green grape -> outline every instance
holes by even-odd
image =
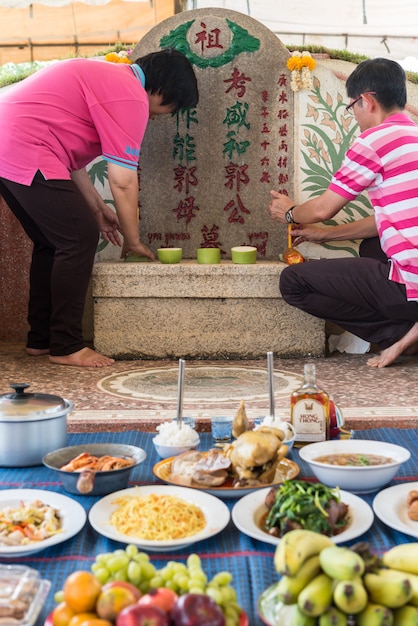
[[[143,563],[151,561],[149,555],[143,552],[137,552],[132,558],[142,564]]]
[[[232,575],[230,572],[226,571],[221,571],[214,576],[210,582],[220,586],[227,585],[232,581]]]
[[[221,591],[217,588],[212,586],[213,587],[207,587],[206,591],[205,593],[213,599],[218,605],[222,605],[222,595]]]
[[[137,561],[131,560],[128,565],[127,571],[127,575],[128,581],[136,585],[140,583],[142,579],[142,570],[141,566]]]
[[[113,580],[120,581],[128,581],[127,568],[128,567],[124,567],[120,569],[113,573]]]
[[[126,555],[131,559],[137,555],[138,553],[138,548],[137,546],[133,544],[130,544],[126,546],[125,551]]]
[[[200,569],[194,569],[189,573],[191,580],[195,583],[202,586],[206,586],[207,582],[207,577],[204,571]]]
[[[144,594],[148,593],[148,592],[151,588],[150,581],[146,580],[142,580],[140,584],[138,586],[139,590]]]
[[[195,553],[193,553],[188,556],[187,561],[187,566],[188,568],[193,567],[197,567],[201,568],[201,561],[200,556]]]
[[[157,574],[157,570],[155,566],[150,562],[142,559],[141,564],[141,568],[142,576],[147,579],[151,579]]]
[[[234,588],[230,586],[225,586],[220,588],[221,596],[222,594],[222,599],[221,603],[224,607],[225,606],[231,603],[235,603],[237,599],[236,592]]]
[[[64,592],[63,590],[59,590],[55,592],[54,597],[54,601],[58,604],[64,601]]]
[[[94,563],[91,567],[91,568],[95,576],[99,581],[102,585],[109,581],[110,575],[109,571],[104,567],[98,564],[97,565],[97,566],[93,571]]]
[[[106,565],[110,573],[113,574],[118,571],[122,569],[127,567],[129,563],[129,559],[123,550],[123,555],[118,554],[114,553],[107,559]]]
[[[162,576],[157,573],[157,575],[153,577],[149,580],[150,587],[153,588],[157,588],[162,587],[164,586],[164,582]]]
[[[100,554],[96,555],[96,559],[95,559],[97,563],[105,564],[112,555],[112,553],[98,553]]]
[[[180,592],[187,592],[189,588],[189,578],[187,575],[183,574],[177,574],[177,572],[174,576],[174,579]]]
[[[189,593],[198,594],[202,594],[206,593],[205,588],[201,586],[195,585],[190,585],[189,588]]]

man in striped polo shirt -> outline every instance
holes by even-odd
[[[328,189],[321,195],[298,205],[286,195],[271,190],[270,214],[275,221],[295,224],[295,234],[302,233],[305,225],[326,221],[334,216],[348,203],[367,190],[374,212],[373,216],[345,225],[333,233],[333,238],[343,239],[379,237],[381,247],[387,258],[352,258],[328,259],[286,267],[281,275],[280,290],[286,302],[319,318],[330,320],[342,328],[379,347],[381,353],[368,359],[368,365],[381,368],[390,365],[400,354],[413,354],[418,352],[418,127],[404,112],[406,101],[406,76],[401,66],[392,60],[377,58],[361,62],[346,81],[347,95],[351,100],[346,109],[353,112],[361,132],[348,151],[341,167],[334,175]],[[306,228],[305,239],[315,240],[314,229]]]

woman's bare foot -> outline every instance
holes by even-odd
[[[111,365],[116,361],[113,359],[102,355],[87,347],[85,347],[79,351],[63,356],[49,356],[49,360],[51,363],[70,366],[87,367],[106,367]]]
[[[27,355],[32,356],[41,356],[49,354],[49,348],[43,349],[38,349],[26,347],[26,351]]]
[[[416,322],[412,328],[408,332],[405,336],[391,346],[384,350],[378,355],[368,360],[366,364],[372,367],[382,368],[394,362],[396,358],[402,354],[415,354],[418,350],[418,322]]]

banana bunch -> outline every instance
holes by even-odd
[[[418,542],[399,545],[384,553],[380,559],[371,559],[367,544],[362,544],[363,550],[337,546],[328,537],[312,531],[297,529],[285,534],[276,548],[274,563],[276,570],[281,576],[274,589],[278,604],[292,605],[289,626],[346,626],[354,624],[358,626],[418,626]]]

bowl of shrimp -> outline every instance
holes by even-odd
[[[70,446],[58,449],[45,455],[42,460],[43,464],[58,475],[65,490],[70,493],[78,495],[106,495],[115,491],[126,488],[132,471],[145,460],[147,453],[141,448],[130,445],[110,443],[96,443],[84,445]]]

